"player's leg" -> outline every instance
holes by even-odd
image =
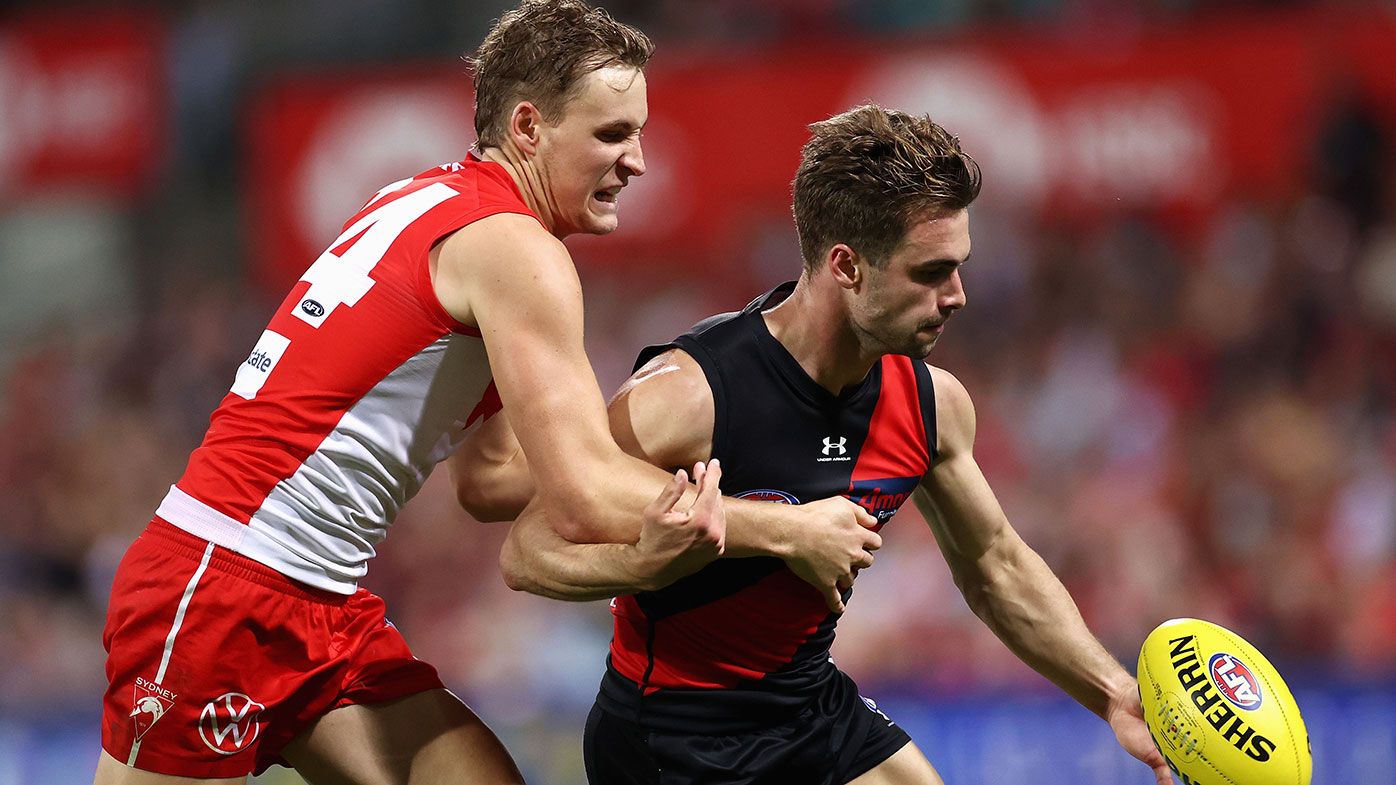
[[[834,781],[855,785],[944,785],[943,781],[906,732],[872,700],[862,696],[853,680],[843,673],[839,673],[831,682],[826,704],[834,721],[834,749],[839,750]]]
[[[523,776],[497,737],[466,705],[448,691],[438,688],[380,704],[346,706],[330,711],[284,747],[281,753],[311,785],[500,785],[522,784]]]
[[[94,785],[241,785],[247,781],[246,776],[220,779],[198,779],[170,776],[135,769],[122,764],[103,750],[100,755],[94,780]]]
[[[167,785],[197,783],[243,784],[255,766],[253,757],[265,724],[249,699],[236,723],[214,707],[220,693],[252,689],[231,677],[259,670],[259,662],[231,643],[241,634],[261,648],[236,610],[256,601],[242,590],[242,579],[228,576],[229,559],[210,544],[159,520],[153,521],[128,550],[116,570],[102,639],[108,655],[105,671],[109,680],[102,702],[101,752],[96,769],[94,785]],[[205,734],[204,714],[219,725],[217,735]]]
[[[913,742],[909,742],[899,750],[876,767],[851,781],[848,785],[944,785],[943,781],[932,765]]]
[[[583,757],[588,782],[592,785],[658,785],[661,767],[650,744],[650,733],[644,727],[612,715],[594,704],[585,723],[583,737]],[[666,773],[672,781],[674,776],[673,766],[669,765]]]

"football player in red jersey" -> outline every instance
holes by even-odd
[[[603,556],[607,567],[645,585],[662,585],[730,550],[780,556],[835,603],[838,583],[866,564],[879,542],[870,515],[841,497],[796,507],[720,501],[720,466],[693,466],[697,488],[621,451],[610,434],[603,399],[583,349],[581,291],[563,236],[614,230],[621,189],[645,170],[639,135],[648,117],[644,68],[652,48],[645,35],[578,0],[529,0],[497,21],[478,51],[475,64],[477,153],[383,188],[355,215],[279,307],[213,417],[203,443],[117,570],[104,638],[109,653],[98,783],[238,782],[276,762],[288,762],[312,783],[511,783],[522,777],[494,734],[418,660],[386,617],[382,601],[356,585],[376,544],[433,467],[502,406],[539,476],[549,478],[528,516],[573,537],[622,525],[637,535]]]
[[[1020,658],[1110,724],[1123,748],[1150,766],[1161,785],[1172,779],[1143,722],[1137,682],[1093,637],[1063,585],[1009,523],[974,459],[975,412],[967,391],[950,373],[923,362],[966,298],[959,271],[970,255],[969,205],[979,192],[979,169],[947,132],[926,118],[865,105],[815,125],[794,184],[794,209],[804,261],[803,274],[737,312],[707,319],[668,346],[648,348],[611,405],[612,430],[626,450],[664,467],[721,458],[728,492],[778,500],[843,491],[885,520],[910,496],[924,514],[969,606]],[[919,749],[828,660],[836,618],[770,560],[718,561],[660,591],[632,582],[591,557],[605,545],[572,544],[527,516],[515,524],[501,558],[509,585],[546,596],[579,601],[623,594],[614,602],[615,630],[606,675],[585,732],[584,752],[593,785],[722,782],[736,785],[791,781],[819,785],[938,785],[943,781]],[[523,456],[501,463],[512,450],[504,421],[477,432],[461,451],[497,482],[461,501],[503,518],[527,502],[530,483]]]

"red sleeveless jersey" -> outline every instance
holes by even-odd
[[[433,246],[452,231],[499,212],[533,215],[506,171],[496,164],[468,158],[386,186],[346,223],[342,232],[294,286],[243,363],[186,470],[159,507],[157,516],[191,533],[260,562],[295,580],[332,592],[350,594],[401,507],[416,494],[435,465],[453,452],[471,427],[500,408],[480,332],[456,321],[441,306],[430,281],[428,255]]]

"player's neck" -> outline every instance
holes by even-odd
[[[547,196],[547,191],[536,168],[515,150],[506,146],[489,146],[481,149],[477,154],[481,159],[501,166],[513,180],[525,203],[539,218],[552,234],[560,240],[566,235],[558,231],[557,212]]]
[[[839,305],[837,298],[810,283],[808,276],[803,275],[788,298],[776,307],[762,314],[769,330],[816,383],[835,394],[861,382],[881,356],[865,351]]]

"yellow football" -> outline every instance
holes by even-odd
[[[1142,645],[1138,666],[1138,678],[1145,719],[1154,741],[1182,785],[1309,785],[1313,761],[1307,731],[1292,695],[1273,666],[1255,648],[1235,633],[1206,621],[1186,618],[1167,621],[1151,632]]]

